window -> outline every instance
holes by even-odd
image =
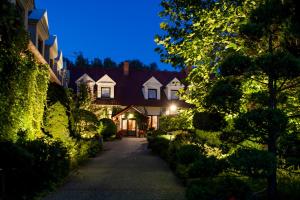
[[[110,88],[111,87],[101,87],[101,98],[110,98],[110,92],[111,94]]]
[[[148,128],[154,128],[156,130],[158,127],[158,116],[148,116]]]
[[[172,100],[176,100],[179,99],[178,94],[178,90],[171,90],[171,98]]]
[[[155,89],[148,89],[148,99],[157,99],[157,90]]]

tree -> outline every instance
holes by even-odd
[[[154,62],[152,63],[150,63],[149,68],[149,69],[153,71],[157,71],[158,69],[158,65]]]
[[[91,66],[94,67],[101,67],[102,69],[103,65],[102,60],[98,58],[94,58],[91,62]]]
[[[89,60],[86,58],[84,56],[82,52],[79,52],[79,53],[76,58],[75,63],[76,66],[81,67],[88,67],[89,65]]]
[[[298,42],[300,33],[299,24],[299,7],[295,1],[267,0],[258,1],[254,0],[238,1],[231,0],[209,1],[202,1],[196,5],[194,1],[166,0],[161,3],[164,8],[162,16],[167,17],[168,21],[161,24],[161,28],[166,31],[165,35],[157,37],[156,41],[160,46],[162,59],[175,65],[182,64],[186,66],[195,66],[188,78],[191,87],[184,97],[189,103],[196,105],[197,109],[203,113],[219,113],[224,116],[228,123],[226,128],[219,127],[219,131],[223,132],[221,136],[224,141],[231,142],[238,144],[247,140],[263,145],[267,145],[268,158],[275,160],[265,175],[268,181],[268,193],[269,199],[276,199],[276,173],[278,165],[278,142],[288,134],[299,132],[299,86],[300,71],[299,48]],[[261,147],[261,154],[265,153]]]
[[[117,66],[116,62],[115,62],[110,58],[105,58],[103,62],[104,67],[107,68],[116,68]]]

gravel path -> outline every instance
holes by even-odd
[[[123,138],[121,141],[106,142],[104,146],[104,152],[79,169],[75,175],[71,176],[69,181],[61,188],[57,191],[44,198],[44,200],[184,200],[184,188],[170,170],[165,162],[156,156],[152,155],[147,148],[147,141],[143,138]]]

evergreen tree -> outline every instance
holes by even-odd
[[[206,130],[211,127],[201,122],[210,120],[219,125],[218,130],[222,132],[221,139],[225,142],[238,145],[242,144],[231,158],[232,166],[242,173],[253,177],[257,176],[266,177],[268,181],[268,199],[276,199],[276,174],[282,150],[281,142],[290,135],[299,135],[299,97],[300,87],[299,32],[299,8],[296,1],[268,0],[253,0],[237,1],[231,0],[209,1],[192,1],[166,0],[162,2],[164,9],[162,16],[169,19],[160,26],[165,31],[165,35],[157,37],[156,41],[160,45],[162,58],[175,66],[182,63],[186,66],[195,66],[188,78],[190,84],[189,91],[184,97],[188,102],[194,104],[201,113],[194,116],[195,127]],[[244,141],[252,142],[262,145],[255,149],[250,145],[246,146]],[[264,150],[263,146],[267,146],[267,151]]]
[[[116,68],[117,66],[116,62],[115,62],[110,58],[105,58],[103,62],[104,67],[107,68]]]
[[[75,66],[82,67],[88,67],[89,65],[89,60],[86,58],[84,56],[82,52],[80,52],[77,56],[75,62]]]
[[[103,65],[102,60],[98,58],[94,58],[91,62],[91,67],[101,67],[102,69]]]

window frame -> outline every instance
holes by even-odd
[[[101,94],[100,98],[107,99],[111,98],[111,88],[109,87],[101,87]],[[108,89],[109,91],[109,95],[107,96],[103,96],[103,89]]]
[[[157,100],[158,94],[157,95],[158,91],[159,90],[152,88],[150,89],[148,89],[148,99],[151,100]],[[155,91],[155,98],[150,97],[149,93],[150,95],[150,91]]]
[[[170,99],[173,100],[179,100],[179,96],[176,94],[178,94],[178,90],[170,90]],[[172,98],[175,96],[172,96],[172,92],[176,92],[175,97],[177,98]]]

